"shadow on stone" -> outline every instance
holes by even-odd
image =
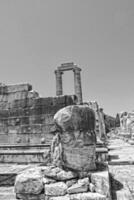
[[[117,197],[116,192],[122,189],[123,189],[123,184],[118,181],[119,180],[114,179],[113,175],[111,173],[110,175],[110,179],[111,193],[112,199],[117,200]]]

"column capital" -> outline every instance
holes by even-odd
[[[63,73],[64,72],[60,70],[56,70],[54,71],[56,75],[57,74],[58,74],[62,75]]]
[[[74,73],[77,72],[81,72],[82,70],[82,69],[76,66],[73,67],[73,71]]]

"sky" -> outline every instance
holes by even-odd
[[[63,63],[69,62],[73,62],[79,66],[82,70],[81,74],[83,97],[84,101],[97,101],[100,106],[104,108],[104,112],[111,115],[116,115],[117,112],[134,110],[134,0],[11,0],[0,0],[0,82],[7,84],[26,83],[31,83],[34,90],[38,91],[42,97],[55,96],[56,92],[55,79],[54,70]],[[66,72],[63,76],[63,84],[64,94],[74,94],[74,87],[73,72]]]

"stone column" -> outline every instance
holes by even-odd
[[[63,72],[59,70],[55,70],[56,80],[56,95],[59,96],[63,94],[62,81],[62,76]]]
[[[73,70],[74,72],[74,83],[75,95],[77,96],[78,100],[78,104],[82,104],[83,100],[82,102],[82,94],[81,81],[81,77],[80,73],[81,69],[77,68]]]

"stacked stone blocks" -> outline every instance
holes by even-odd
[[[43,98],[39,97],[38,93],[32,90],[32,86],[29,84],[20,84],[18,85],[1,85],[0,88],[0,143],[3,144],[38,144],[46,142],[46,143],[50,142],[53,137],[55,129],[53,121],[53,117],[56,112],[61,108],[65,107],[65,106],[74,104],[73,96],[69,96],[51,97]]]

